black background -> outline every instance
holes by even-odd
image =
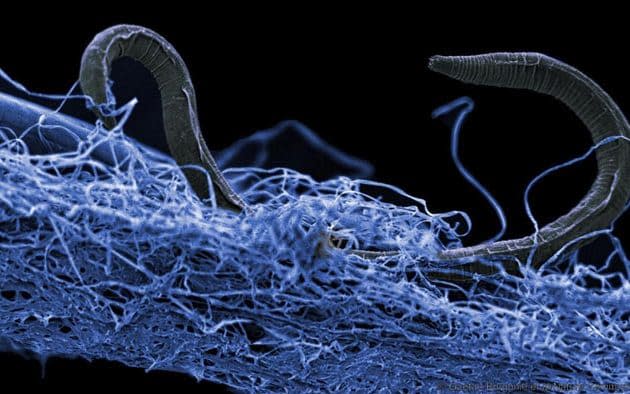
[[[63,94],[77,78],[81,53],[96,33],[112,24],[129,23],[148,26],[168,39],[188,64],[197,92],[201,124],[211,149],[221,149],[242,137],[286,119],[296,119],[306,124],[331,144],[376,165],[376,179],[402,187],[411,194],[426,199],[432,212],[460,209],[469,213],[475,226],[467,242],[471,244],[491,236],[499,224],[487,203],[458,175],[449,155],[450,131],[444,123],[429,116],[434,108],[465,94],[477,104],[461,136],[461,157],[465,165],[494,195],[508,213],[508,236],[524,235],[532,230],[523,212],[522,193],[528,181],[540,171],[584,152],[589,146],[588,132],[569,111],[553,99],[526,92],[467,86],[430,72],[425,63],[432,54],[472,54],[496,51],[541,51],[575,66],[600,83],[623,108],[630,108],[624,40],[615,32],[603,30],[623,26],[609,19],[615,12],[608,9],[600,19],[593,14],[583,19],[563,13],[544,20],[538,15],[517,20],[513,12],[509,18],[483,19],[449,4],[444,11],[399,10],[393,16],[381,10],[339,10],[251,9],[245,4],[232,11],[164,8],[150,16],[145,10],[134,14],[104,10],[106,5],[94,2],[66,12],[39,9],[24,11],[28,17],[4,14],[0,29],[0,68],[33,91]],[[164,372],[146,372],[103,361],[48,359],[43,377],[39,361],[7,353],[0,356],[0,383],[62,385],[127,384],[160,386],[171,383],[204,390],[217,387],[185,376]],[[572,207],[585,192],[596,170],[592,160],[544,181],[532,196],[534,212],[545,223]],[[126,87],[119,103],[135,95],[141,100],[130,127],[159,110],[153,85],[144,89],[142,80],[126,78],[125,70],[115,69],[116,84]],[[147,144],[161,145],[163,136],[143,137]],[[562,24],[572,20],[571,28]],[[626,226],[622,220],[620,234]]]

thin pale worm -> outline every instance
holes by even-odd
[[[187,169],[183,170],[191,186],[200,198],[205,199],[209,197],[209,188],[212,186],[218,207],[240,212],[248,209],[247,205],[232,188],[223,176],[208,148],[202,134],[197,116],[196,96],[187,67],[182,59],[172,45],[157,33],[144,27],[129,25],[118,25],[109,28],[96,35],[83,53],[80,72],[80,83],[84,94],[91,97],[97,105],[107,104],[108,84],[107,84],[113,61],[123,57],[129,57],[141,63],[156,80],[160,91],[164,126],[168,145],[172,155],[179,165],[199,165],[209,173],[213,185],[208,185],[206,175],[198,171]],[[112,128],[115,124],[115,118],[102,117],[105,127]]]
[[[581,201],[567,213],[541,228],[535,233],[525,237],[454,249],[443,250],[440,255],[441,259],[454,260],[470,257],[495,257],[506,256],[517,257],[523,264],[531,254],[533,266],[537,267],[570,242],[598,230],[608,228],[614,220],[620,216],[630,195],[630,146],[627,142],[630,132],[630,127],[624,115],[613,100],[601,87],[580,71],[558,60],[539,53],[493,53],[484,55],[451,57],[435,56],[430,59],[429,69],[470,84],[525,89],[549,95],[567,105],[582,121],[589,131],[594,145],[609,137],[621,137],[600,147],[596,152],[598,173],[590,189]],[[480,263],[471,263],[467,268],[472,272],[489,274],[495,271]],[[573,251],[589,242],[594,238],[583,238],[565,251]],[[513,273],[518,268],[515,261],[505,261],[506,269]]]

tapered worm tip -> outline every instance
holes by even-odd
[[[428,67],[431,70],[442,74],[449,75],[452,69],[453,64],[452,57],[439,55],[435,55],[429,58]]]

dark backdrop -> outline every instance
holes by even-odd
[[[495,233],[499,225],[490,207],[458,174],[449,157],[449,130],[442,121],[430,119],[432,109],[465,94],[473,98],[477,106],[466,124],[461,139],[461,157],[468,169],[490,190],[508,212],[508,236],[524,235],[532,230],[523,212],[522,194],[527,181],[546,168],[584,152],[589,146],[589,137],[583,126],[567,109],[550,98],[526,92],[467,86],[432,73],[425,66],[431,54],[471,54],[495,51],[539,51],[576,66],[601,84],[618,102],[621,108],[630,108],[630,90],[626,81],[628,65],[614,36],[579,20],[571,31],[561,25],[562,16],[547,24],[537,19],[480,22],[467,13],[455,18],[449,10],[418,15],[410,11],[392,17],[375,9],[366,16],[358,10],[328,12],[272,10],[202,11],[120,14],[106,14],[83,5],[80,16],[49,14],[42,10],[38,18],[19,19],[5,14],[0,29],[1,45],[0,68],[34,91],[62,93],[77,79],[81,52],[97,32],[115,23],[143,24],[157,31],[173,43],[189,67],[196,88],[202,128],[212,149],[222,149],[237,139],[286,119],[300,120],[333,145],[375,164],[375,178],[401,187],[412,194],[424,198],[433,212],[457,209],[469,212],[475,227],[467,242],[472,244]],[[38,361],[11,354],[0,355],[1,383],[63,385],[126,382],[147,385],[182,384],[201,389],[217,388],[177,374],[137,370],[106,362],[71,361],[54,358],[47,361],[44,376]],[[542,183],[533,196],[533,208],[544,223],[572,207],[586,190],[595,172],[594,162],[588,162]],[[119,68],[114,71],[122,101],[136,95],[141,101],[128,129],[155,117],[150,114],[159,110],[155,87]],[[164,141],[159,132],[154,136],[138,136],[146,143],[160,146]],[[159,124],[150,125],[143,130],[159,129]]]

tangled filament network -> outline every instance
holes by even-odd
[[[520,276],[501,271],[492,276],[471,275],[471,282],[464,285],[431,278],[433,274],[458,272],[458,264],[437,261],[436,252],[461,244],[461,234],[453,223],[468,218],[458,212],[431,214],[422,202],[389,185],[344,177],[320,181],[288,168],[241,167],[225,171],[230,182],[253,209],[249,214],[235,214],[199,200],[172,159],[129,138],[122,132],[105,132],[98,124],[74,152],[32,153],[24,140],[25,133],[38,136],[38,125],[27,131],[0,128],[0,334],[5,345],[44,356],[57,355],[119,361],[132,367],[178,371],[243,390],[270,392],[385,391],[428,392],[446,390],[449,384],[498,382],[557,385],[630,384],[630,302],[629,265],[613,233],[603,235],[613,247],[607,261],[582,261],[578,251],[538,270],[524,268]],[[90,153],[103,143],[124,147],[130,154],[120,163],[108,165],[94,159]],[[387,190],[408,204],[394,205],[378,198],[378,190]],[[392,252],[368,258],[352,250]],[[280,128],[304,129],[298,124],[283,123]],[[623,270],[610,270],[614,263]]]

